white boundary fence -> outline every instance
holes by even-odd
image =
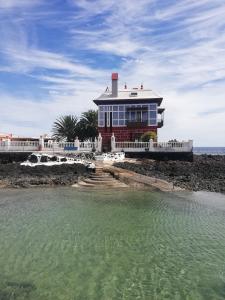
[[[0,144],[0,152],[24,152],[37,151],[39,148],[39,142],[25,141],[13,141],[8,140],[4,141],[1,141]]]
[[[12,141],[8,140],[4,141],[0,141],[0,152],[33,152],[37,151],[54,153],[61,152],[91,152],[94,150],[98,152],[102,152],[102,138],[100,133],[98,137],[93,143],[89,141],[81,142],[77,139],[73,143],[64,142],[60,142],[44,143],[44,139],[41,137],[39,141],[31,142],[33,141]],[[151,140],[148,142],[116,142],[114,133],[111,138],[111,152],[118,152],[122,151],[127,152],[193,152],[193,140],[178,142],[154,142]]]
[[[72,152],[76,151],[81,152],[91,152],[95,150],[100,152],[102,148],[102,139],[100,134],[97,140],[96,138],[94,142],[87,141],[83,142],[81,142],[77,139],[73,142],[72,143],[66,142],[59,142],[45,143],[43,137],[40,137],[40,140],[35,142],[31,141],[12,141],[9,139],[5,141],[0,141],[0,152],[33,152],[37,151],[46,152]]]
[[[59,143],[55,142],[51,143],[44,143],[40,150],[44,152],[72,152],[76,151],[85,152],[92,152],[96,147],[97,146],[95,142],[83,142],[75,141],[74,143],[70,142]]]
[[[153,142],[153,139],[148,142],[116,142],[115,139],[114,134],[111,139],[111,144],[112,152],[118,152],[122,151],[127,152],[192,152],[193,150],[193,142],[192,140],[179,142]]]

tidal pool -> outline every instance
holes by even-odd
[[[211,193],[167,193],[143,191],[121,191],[115,190],[82,192],[72,188],[38,189],[10,190],[0,190],[0,300],[20,300],[24,299],[41,300],[64,300],[76,299],[80,300],[141,299],[195,299],[225,299],[225,196]]]

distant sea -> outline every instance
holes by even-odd
[[[203,154],[220,155],[225,155],[225,147],[194,147],[194,151],[193,149],[194,154],[199,155]]]

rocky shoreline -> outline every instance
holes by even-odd
[[[162,179],[171,182],[176,186],[189,190],[196,191],[205,191],[225,193],[225,156],[219,155],[194,155],[193,162],[181,161],[158,161],[146,159],[141,159],[133,162],[129,161],[114,164],[115,166],[136,172],[137,173],[148,176]]]
[[[44,166],[28,167],[22,166],[18,163],[10,163],[6,164],[0,164],[0,188],[25,188],[37,186],[68,186],[74,184],[78,182],[78,177],[88,176],[91,171],[87,169],[84,165],[80,164],[76,164],[70,165],[66,164],[57,166],[50,166],[52,167]]]
[[[159,161],[147,159],[129,160],[123,162],[115,163],[114,166],[135,172],[146,176],[158,178],[169,182],[180,188],[195,191],[205,191],[225,193],[225,156],[219,155],[194,155],[193,162],[181,161]],[[70,165],[66,164],[57,166],[40,166],[32,167],[22,166],[18,163],[9,163],[5,164],[0,164],[0,188],[25,188],[39,186],[70,186],[77,183],[79,177],[89,177],[92,171],[81,164]]]

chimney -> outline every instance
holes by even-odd
[[[118,73],[112,73],[112,97],[118,97]]]

